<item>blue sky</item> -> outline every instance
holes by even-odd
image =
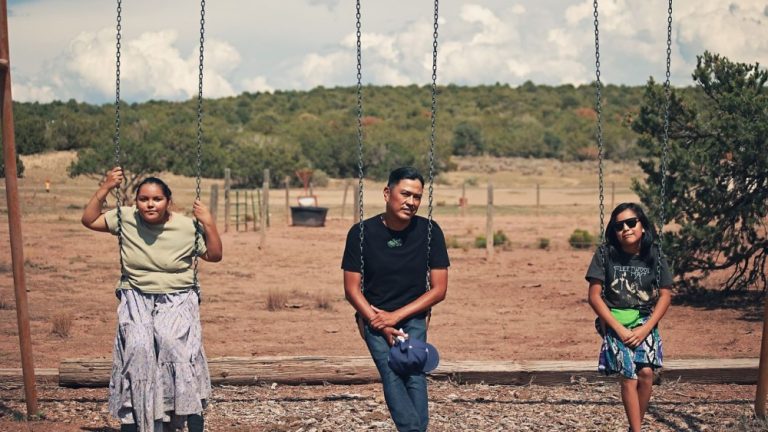
[[[232,96],[245,92],[348,86],[355,84],[354,2],[350,0],[308,0],[252,1],[219,0],[207,2],[205,94],[210,97]],[[584,84],[594,80],[594,52],[592,0],[443,0],[441,7],[438,84],[470,85],[504,83],[516,86],[528,80],[538,84]],[[14,99],[21,101],[75,100],[99,103],[114,99],[115,1],[100,0],[12,0],[8,3]],[[187,0],[123,0],[122,95],[130,102],[152,99],[183,100],[196,96],[199,2]],[[676,0],[674,6],[672,75],[673,85],[688,85],[697,55],[707,49],[741,62],[768,64],[768,0]],[[363,0],[363,82],[384,85],[424,84],[430,82],[432,0]],[[651,76],[663,81],[666,31],[666,1],[601,0],[602,79],[607,83],[641,85]]]

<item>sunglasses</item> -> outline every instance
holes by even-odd
[[[638,218],[636,217],[632,217],[634,218],[630,218],[620,221],[618,221],[614,222],[614,229],[616,232],[620,232],[624,230],[624,225],[631,229],[635,228],[638,222]]]

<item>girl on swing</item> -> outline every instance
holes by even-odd
[[[121,223],[116,208],[101,214],[101,208],[108,194],[124,181],[122,168],[112,169],[86,206],[82,218],[83,225],[92,230],[117,235],[121,230],[122,242],[121,253],[122,273],[116,287],[118,323],[113,352],[113,365],[110,383],[109,410],[121,423],[121,431],[160,432],[181,429],[187,422],[189,432],[202,432],[204,428],[202,413],[211,390],[207,361],[203,350],[199,308],[199,287],[195,283],[193,260],[196,247],[199,257],[212,263],[222,259],[222,243],[209,210],[197,199],[193,205],[193,212],[202,231],[197,238],[194,220],[181,214],[170,211],[171,191],[163,181],[154,177],[145,178],[135,189],[135,206],[121,208]]]
[[[652,390],[654,371],[662,367],[662,343],[657,326],[670,305],[672,278],[667,264],[663,257],[659,264],[659,246],[655,229],[640,206],[634,203],[622,203],[613,210],[606,232],[607,243],[601,246],[593,257],[586,275],[589,285],[588,302],[598,316],[596,323],[598,331],[603,337],[599,360],[599,370],[607,375],[621,374],[621,396],[631,432],[640,432],[643,418],[648,408]]]

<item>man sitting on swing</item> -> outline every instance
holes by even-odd
[[[359,328],[381,377],[386,403],[398,431],[426,431],[428,423],[427,372],[436,366],[436,352],[428,353],[434,357],[415,368],[393,363],[389,353],[398,336],[413,341],[413,346],[434,348],[426,344],[428,321],[430,308],[446,297],[449,261],[444,236],[439,226],[427,218],[416,216],[423,194],[424,178],[414,167],[403,167],[391,171],[387,185],[384,189],[385,212],[363,221],[363,236],[358,223],[348,233],[343,259],[345,296],[355,309]]]

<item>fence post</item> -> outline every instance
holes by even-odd
[[[264,247],[266,242],[266,230],[269,226],[269,179],[270,173],[269,169],[264,169],[262,192],[261,219],[260,247]]]
[[[237,189],[235,195],[236,202],[235,205],[236,227],[236,231],[239,232],[239,209],[240,205],[239,196],[239,189]]]
[[[210,201],[210,211],[213,218],[215,224],[217,219],[218,197],[218,184],[211,184]]]
[[[341,208],[341,216],[340,216],[342,220],[344,219],[345,211],[346,204],[348,191],[350,184],[350,180],[346,179],[344,183],[344,189]]]
[[[536,215],[539,216],[540,212],[540,185],[538,182],[536,185]]]
[[[493,219],[493,186],[490,179],[488,184],[487,201],[487,211],[486,234],[486,244],[487,260],[490,261],[493,259],[494,251]]]
[[[229,224],[230,218],[230,199],[231,177],[231,171],[229,168],[225,168],[224,173],[225,178],[224,185],[224,232],[227,232]]]
[[[286,225],[291,226],[291,220],[290,197],[290,181],[291,177],[287,175],[284,179],[285,191],[285,207],[286,215],[285,217],[286,221]]]

